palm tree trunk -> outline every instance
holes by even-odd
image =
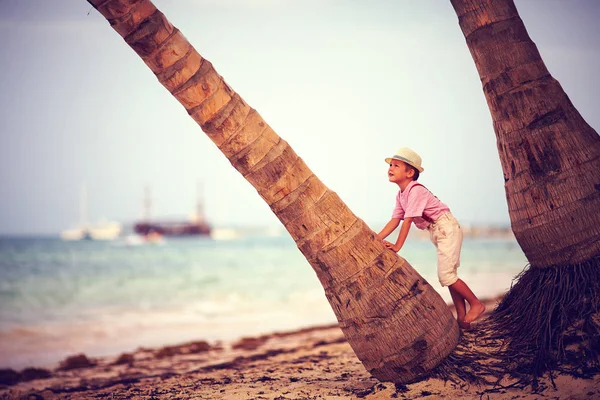
[[[459,332],[456,322],[440,296],[406,261],[384,247],[365,223],[354,215],[335,193],[327,188],[312,172],[290,146],[269,127],[257,112],[244,102],[242,98],[228,86],[209,61],[201,57],[180,32],[147,0],[88,0],[102,14],[155,74],[163,86],[177,99],[234,166],[255,188],[286,228],[316,273],[346,337],[367,370],[378,379],[405,383],[419,379],[446,357],[457,344]]]
[[[510,342],[506,357],[519,353],[535,378],[546,370],[565,364],[577,364],[582,368],[598,368],[599,330],[597,315],[600,310],[600,172],[600,137],[584,120],[569,99],[558,82],[548,72],[535,45],[530,38],[512,0],[451,0],[481,79],[484,93],[492,116],[505,183],[505,189],[513,232],[530,263],[530,268],[520,275],[518,281],[495,311],[490,320],[499,337],[507,336]],[[580,345],[575,354],[565,345],[574,340]]]

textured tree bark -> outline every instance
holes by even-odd
[[[512,227],[518,242],[533,267],[542,267],[577,264],[591,259],[600,254],[600,160],[600,137],[584,120],[569,99],[558,82],[548,72],[535,45],[530,38],[512,0],[451,0],[481,79],[485,96],[492,116],[505,183],[505,188]]]
[[[154,73],[163,86],[177,99],[234,166],[255,188],[286,228],[316,273],[346,337],[367,370],[379,380],[407,383],[424,376],[450,353],[457,344],[459,333],[457,323],[439,295],[406,261],[384,247],[365,223],[354,215],[335,193],[327,188],[312,172],[286,142],[280,138],[242,98],[228,86],[209,61],[201,57],[181,33],[147,0],[90,0],[91,4],[101,13]]]
[[[547,70],[535,45],[531,40],[512,0],[451,0],[481,79],[485,96],[492,116],[499,154],[504,174],[506,196],[513,231],[531,266],[518,276],[517,281],[484,325],[491,339],[499,339],[501,345],[495,355],[521,382],[529,378],[535,386],[538,376],[555,369],[581,377],[591,377],[600,371],[600,137],[583,119],[558,83]]]

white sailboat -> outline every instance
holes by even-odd
[[[94,224],[89,224],[87,221],[87,211],[86,207],[87,203],[87,193],[85,185],[83,185],[81,190],[80,199],[80,224],[76,227],[67,229],[61,232],[60,236],[64,240],[115,240],[120,234],[123,226],[117,222],[102,220],[98,223]]]

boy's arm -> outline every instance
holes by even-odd
[[[401,219],[399,218],[392,218],[381,231],[377,235],[377,237],[381,240],[385,239],[385,238],[397,228],[400,223]]]
[[[398,252],[402,247],[408,235],[408,233],[413,221],[413,217],[408,217],[410,218],[405,218],[401,228],[396,242],[393,246],[389,247],[391,249],[396,252]]]

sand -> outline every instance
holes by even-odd
[[[136,398],[153,399],[389,399],[443,398],[450,399],[600,399],[600,377],[587,380],[560,375],[554,378],[555,388],[548,379],[543,379],[537,393],[532,388],[520,389],[447,382],[437,379],[428,379],[410,385],[395,385],[389,382],[380,382],[369,375],[355,355],[337,325],[328,325],[244,339],[230,343],[210,343],[200,341],[153,349],[141,348],[132,353],[89,360],[84,354],[64,360],[54,371],[34,370],[20,371],[19,382],[9,385],[10,373],[4,370],[0,375],[0,399],[82,399],[99,398],[122,399]],[[488,311],[494,307],[488,303]]]

